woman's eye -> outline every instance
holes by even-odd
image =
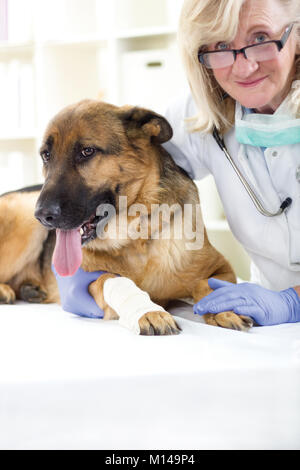
[[[41,157],[44,163],[50,162],[49,161],[51,156],[50,152],[46,151],[42,151],[44,152],[41,152]]]
[[[86,148],[84,148],[81,152],[81,156],[85,158],[86,158],[90,157],[94,155],[96,151],[94,148],[90,147]]]
[[[229,49],[229,45],[226,43],[218,43],[216,47],[216,50],[224,50]]]
[[[255,42],[258,43],[260,43],[266,41],[268,39],[266,35],[264,34],[258,34],[255,38]]]

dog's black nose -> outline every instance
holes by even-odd
[[[59,204],[55,203],[45,206],[37,206],[35,212],[35,217],[45,226],[49,228],[55,228],[61,216],[61,209]]]

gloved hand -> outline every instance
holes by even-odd
[[[62,307],[65,311],[76,314],[83,317],[94,318],[103,318],[104,314],[103,309],[102,311],[88,291],[89,284],[97,280],[105,272],[101,271],[90,272],[86,272],[79,268],[75,275],[68,277],[62,277],[58,275],[53,265],[52,266],[52,270],[55,275],[58,285]]]
[[[214,291],[199,301],[194,307],[194,313],[201,315],[208,313],[219,313],[225,311],[233,311],[237,314],[249,316],[259,325],[272,325],[284,323],[291,323],[300,321],[300,298],[295,290],[292,288],[278,292],[273,291],[254,284],[248,283],[235,284],[212,278],[207,281],[209,285]]]

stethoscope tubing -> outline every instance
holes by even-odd
[[[292,203],[292,199],[289,197],[284,200],[279,209],[276,213],[272,213],[265,208],[251,187],[238,168],[227,150],[224,140],[220,136],[216,128],[214,128],[213,132],[213,136],[219,146],[223,152],[233,168],[242,184],[246,190],[253,203],[259,212],[263,215],[267,217],[274,217],[282,214]]]

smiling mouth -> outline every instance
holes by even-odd
[[[266,76],[259,79],[250,81],[242,82],[237,81],[236,83],[241,86],[246,87],[250,87],[255,86],[259,84],[264,81],[267,77],[268,76]]]

